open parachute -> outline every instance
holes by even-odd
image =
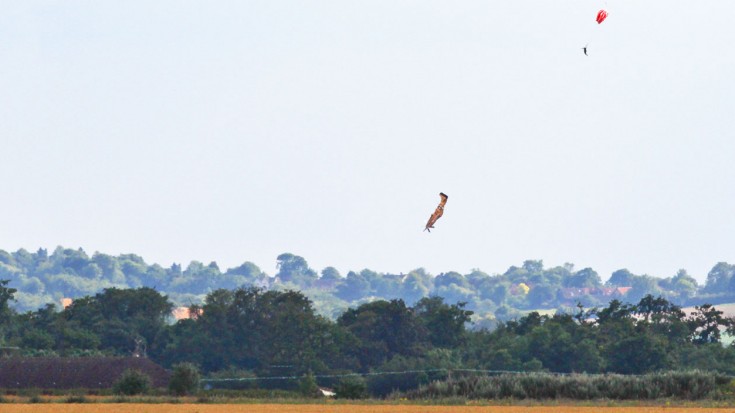
[[[600,9],[597,13],[595,21],[599,24],[598,25],[605,21],[608,16],[608,12],[604,9]],[[582,49],[585,56],[589,56],[588,52],[589,42],[582,48]]]

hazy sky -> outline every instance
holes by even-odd
[[[150,263],[217,261],[223,270],[251,260],[273,276],[277,254],[288,252],[303,256],[316,271],[332,264],[343,273],[368,268],[382,272],[406,272],[421,266],[434,274],[451,270],[499,273],[528,259],[542,259],[547,267],[572,262],[577,268],[592,267],[605,279],[618,268],[665,277],[684,267],[701,281],[717,261],[735,262],[735,27],[735,1],[627,0],[346,1],[0,1],[0,250],[70,247],[113,254],[137,253]],[[432,233],[421,232],[442,191],[450,196],[445,212]],[[593,19],[604,6],[610,15],[600,26]],[[588,43],[589,57],[580,49]]]

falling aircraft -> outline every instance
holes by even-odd
[[[443,193],[439,193],[441,200],[439,204],[434,212],[430,217],[427,223],[424,231],[429,231],[430,233],[430,228],[434,228],[434,224],[443,214],[444,207],[449,197]]]

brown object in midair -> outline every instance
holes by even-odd
[[[430,228],[434,228],[434,223],[443,215],[444,207],[448,199],[447,195],[443,193],[440,193],[441,200],[439,204],[434,212],[430,217],[426,225],[425,230],[430,232]]]

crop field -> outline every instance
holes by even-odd
[[[175,413],[372,413],[593,413],[597,412],[608,413],[722,413],[734,410],[723,408],[669,407],[660,406],[638,407],[564,406],[448,406],[396,405],[322,404],[153,404],[119,403],[69,404],[48,403],[44,404],[13,404],[0,404],[0,412],[7,413]]]

